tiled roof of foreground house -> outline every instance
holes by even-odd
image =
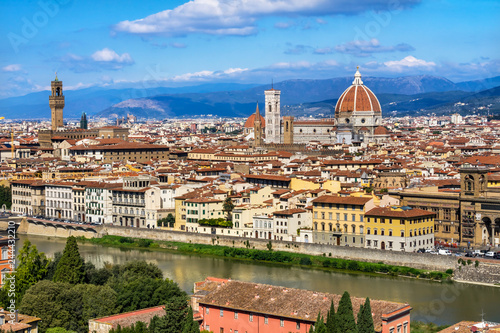
[[[492,333],[495,332],[500,332],[500,325],[493,323],[487,323],[467,321],[462,321],[452,325],[445,329],[438,332],[439,333],[460,333],[481,332],[485,332],[485,328],[487,327],[488,332]]]
[[[263,284],[221,279],[208,277],[206,280],[195,284],[195,295],[205,295],[200,298],[199,303],[235,309],[243,311],[255,312],[296,319],[315,321],[319,311],[325,318],[330,307],[332,299],[337,312],[341,295],[298,289]],[[370,300],[371,307],[376,331],[382,331],[382,316],[387,316],[402,310],[406,310],[411,307],[407,304],[386,301]],[[365,303],[365,298],[351,297],[355,319],[361,305]]]
[[[27,330],[37,328],[38,324],[41,320],[41,318],[36,317],[17,313],[17,318],[15,321],[10,315],[12,314],[8,310],[0,309],[0,317],[3,317],[4,324],[0,325],[0,330],[7,332],[23,332]],[[9,323],[12,321],[14,323]]]
[[[146,323],[149,323],[151,319],[155,316],[161,316],[165,315],[164,306],[159,306],[118,314],[114,315],[90,320],[89,324],[92,325],[92,322],[108,325],[110,329],[115,327],[115,330],[119,324],[122,327],[128,327],[135,323],[139,321]]]

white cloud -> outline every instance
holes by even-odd
[[[75,85],[69,85],[65,86],[65,90],[77,90],[92,87],[98,85],[95,83],[84,83],[80,82]]]
[[[318,48],[314,50],[314,53],[317,54],[330,54],[334,52],[334,50],[333,49],[329,47],[324,47],[326,48]]]
[[[235,76],[249,70],[246,68],[231,68],[221,71],[215,71],[205,70],[192,73],[188,73],[177,75],[169,79],[164,80],[166,81],[182,82],[195,81],[205,81],[223,79]]]
[[[299,55],[308,52],[311,47],[306,45],[298,44],[300,45],[291,46],[290,44],[291,47],[284,51],[285,54],[294,55]]]
[[[225,69],[224,74],[231,74],[244,72],[248,70],[247,68],[230,68],[226,70]]]
[[[433,61],[428,62],[424,60],[415,58],[414,56],[408,56],[400,60],[384,62],[385,67],[389,70],[398,72],[402,72],[408,69],[413,69],[428,70],[432,69],[436,67],[436,63],[432,62]]]
[[[77,73],[90,72],[98,72],[104,70],[117,70],[121,69],[125,66],[133,65],[134,61],[128,52],[120,55],[113,50],[105,47],[104,49],[95,51],[94,53],[89,56],[82,56],[70,53],[56,59],[61,63],[62,68],[65,68]]]
[[[20,71],[22,69],[20,64],[12,64],[10,65],[4,66],[2,69],[2,71],[7,72],[13,72]]]
[[[108,48],[106,48],[97,51],[91,55],[91,57],[94,61],[107,62],[125,63],[128,64],[133,63],[133,61],[131,57],[128,53],[123,53],[122,55],[118,55],[115,51]]]
[[[134,34],[146,34],[183,35],[195,33],[218,35],[237,35],[244,36],[254,34],[258,31],[254,23],[259,19],[268,16],[319,16],[339,14],[354,14],[370,10],[389,10],[394,9],[384,0],[359,0],[354,3],[350,0],[268,0],[192,0],[173,9],[169,9],[143,18],[131,21],[127,20],[120,22],[114,26],[114,30]],[[400,0],[396,9],[400,9],[417,4],[421,0]],[[279,23],[277,28],[284,28]]]
[[[401,43],[394,46],[385,46],[381,45],[378,39],[374,38],[368,41],[364,40],[357,40],[342,44],[335,47],[335,51],[342,53],[350,54],[355,56],[362,57],[370,56],[374,53],[396,52],[397,51],[403,52],[414,51],[414,48],[410,45],[405,43]]]
[[[275,23],[274,27],[280,29],[286,29],[290,28],[290,27],[295,25],[295,23],[293,22],[279,22]]]
[[[177,48],[185,48],[188,46],[184,43],[182,43],[174,42],[170,44],[172,47]]]

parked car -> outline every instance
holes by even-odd
[[[470,251],[468,251],[465,253],[465,257],[475,257],[474,253]]]
[[[495,257],[496,259],[500,259],[500,251],[496,253]]]
[[[451,251],[442,249],[441,248],[438,252],[438,254],[443,255],[452,255]]]
[[[486,258],[494,258],[496,254],[496,253],[492,251],[488,251],[485,255]]]
[[[475,256],[482,256],[485,254],[480,250],[474,250],[473,253]]]

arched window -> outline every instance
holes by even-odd
[[[474,179],[471,175],[467,175],[465,178],[465,187],[467,191],[474,191]]]

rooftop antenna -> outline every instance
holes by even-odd
[[[273,77],[272,79],[272,90],[273,88]]]

